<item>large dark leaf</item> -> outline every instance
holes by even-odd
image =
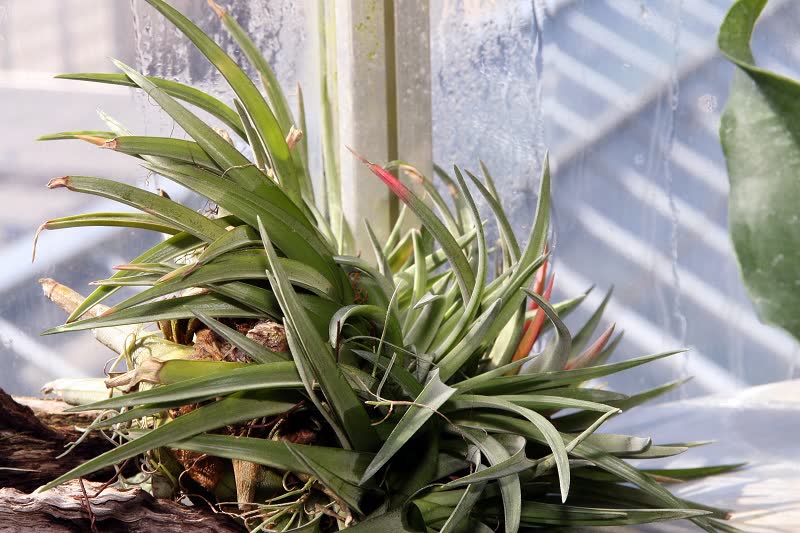
[[[800,265],[800,167],[800,83],[756,66],[749,44],[755,23],[768,0],[739,0],[730,9],[720,29],[719,46],[723,54],[737,66],[729,98],[721,120],[720,135],[730,178],[729,219],[732,238],[746,287],[762,321],[780,326],[800,339],[800,298],[798,269]]]

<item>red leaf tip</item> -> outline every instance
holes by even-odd
[[[368,166],[372,166],[372,163],[359,153],[351,147],[346,145],[346,148],[354,155],[363,163]]]

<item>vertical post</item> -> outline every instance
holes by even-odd
[[[356,247],[367,255],[370,247],[364,238],[363,219],[367,218],[378,236],[386,236],[391,223],[391,200],[385,185],[375,178],[345,147],[350,146],[376,162],[384,161],[389,155],[389,139],[388,132],[392,125],[388,124],[387,79],[384,0],[337,0],[335,4],[337,54],[339,154],[344,216],[356,236]]]
[[[338,131],[344,214],[356,237],[356,246],[366,257],[372,254],[362,225],[366,217],[381,240],[387,236],[397,215],[398,205],[384,185],[347,151],[346,146],[351,146],[368,158],[379,163],[401,158],[420,166],[429,176],[432,165],[431,140],[429,19],[428,1],[392,0],[336,0],[335,6],[337,60]]]
[[[432,148],[431,71],[430,42],[430,16],[428,0],[393,0],[394,6],[395,76],[394,76],[397,112],[397,156],[414,165],[427,177],[432,178],[433,171]]]

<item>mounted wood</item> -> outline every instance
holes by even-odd
[[[89,504],[79,481],[75,480],[41,494],[26,494],[83,462],[111,448],[112,444],[101,437],[92,434],[68,455],[58,460],[66,444],[77,439],[81,435],[74,426],[86,427],[97,416],[98,412],[64,413],[68,405],[60,401],[29,398],[13,398],[0,389],[0,531],[87,531],[93,529],[90,517],[94,516],[96,531],[163,531],[243,531],[242,527],[226,515],[216,514],[206,507],[189,507],[170,500],[157,500],[139,488],[123,491],[108,487],[94,497],[115,472],[111,467],[99,471],[88,477],[97,481],[83,481]]]
[[[62,402],[21,398],[19,403],[0,389],[0,487],[12,487],[28,493],[83,462],[111,448],[112,444],[99,436],[91,435],[71,453],[60,459],[56,458],[65,451],[64,446],[82,435],[75,429],[75,425],[85,427],[94,419],[95,413],[68,414],[63,412],[67,405]],[[108,480],[114,475],[114,470],[109,468],[95,473],[90,479]]]
[[[79,482],[75,480],[41,494],[26,494],[10,488],[0,489],[0,531],[92,531],[92,522],[90,516],[94,516],[94,531],[147,532],[157,531],[163,533],[176,532],[240,532],[244,529],[226,515],[218,514],[199,507],[193,508],[168,500],[157,500],[139,488],[122,491],[109,487],[105,488],[99,496],[93,497],[104,485],[99,482],[84,482],[91,514],[87,509],[87,499]]]

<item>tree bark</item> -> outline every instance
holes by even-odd
[[[74,426],[88,426],[98,413],[64,413],[68,405],[59,401],[28,398],[13,398],[0,389],[0,532],[37,530],[50,531],[177,531],[242,531],[243,527],[224,514],[216,514],[206,507],[189,507],[173,501],[156,499],[138,488],[123,491],[103,486],[116,472],[110,468],[98,471],[84,481],[75,480],[40,494],[27,494],[87,460],[113,448],[112,444],[100,436],[90,435],[68,455],[58,460],[66,444],[77,439],[81,434]]]
[[[61,459],[56,458],[65,451],[64,445],[77,439],[81,434],[75,429],[76,425],[86,427],[98,413],[64,413],[67,404],[53,400],[38,400],[30,398],[20,398],[20,404],[0,389],[0,487],[12,487],[24,492],[32,491],[85,461],[111,448],[112,444],[100,436],[91,435],[70,453]],[[94,474],[90,479],[107,480],[114,475],[114,469],[105,469]]]
[[[103,483],[85,481],[83,489],[79,480],[74,480],[40,494],[26,494],[11,488],[0,489],[0,531],[91,531],[183,533],[188,532],[239,532],[243,529],[225,514],[217,514],[199,507],[188,507],[170,500],[157,500],[139,488],[123,491],[107,486],[98,497],[93,497],[103,487]]]

